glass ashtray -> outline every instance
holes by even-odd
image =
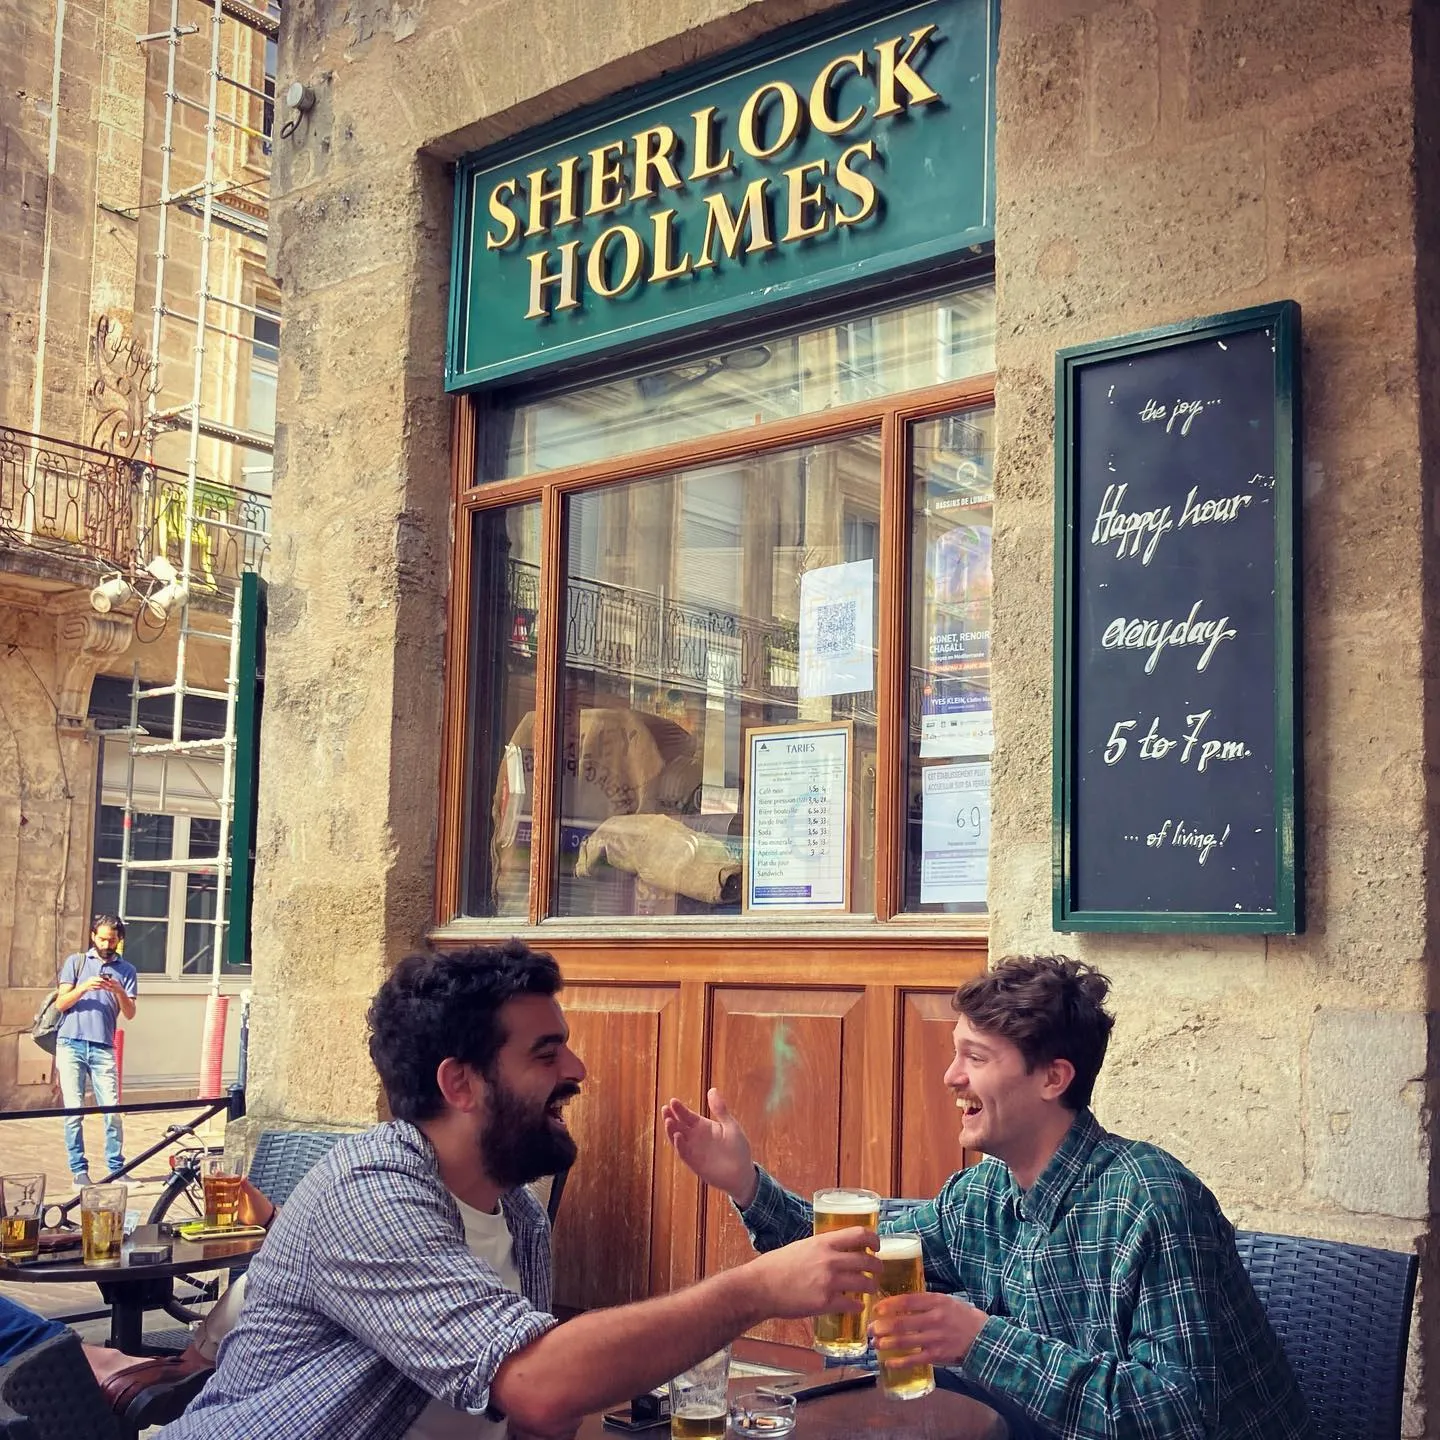
[[[740,1435],[758,1437],[782,1436],[791,1432],[796,1424],[796,1396],[770,1392],[753,1391],[740,1394],[731,1402],[730,1425]]]

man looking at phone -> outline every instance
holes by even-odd
[[[118,954],[126,929],[117,915],[99,914],[92,921],[90,948],[68,956],[61,970],[55,1004],[65,1017],[56,1036],[56,1065],[64,1103],[68,1109],[84,1105],[87,1080],[97,1105],[119,1104],[119,1082],[115,1050],[115,1036],[119,1015],[130,1021],[136,1015],[137,971]],[[77,1187],[91,1184],[85,1150],[82,1116],[66,1118],[64,1131],[72,1180]],[[123,1166],[123,1122],[118,1113],[104,1115],[106,1165],[111,1175]]]
[[[1123,1139],[1100,1128],[1088,1106],[1114,1021],[1104,1006],[1109,980],[1087,964],[1059,957],[1011,957],[955,993],[954,1057],[943,1079],[955,1098],[961,1145],[988,1157],[949,1179],[935,1199],[881,1225],[882,1232],[918,1235],[929,1291],[877,1301],[872,1327],[881,1364],[924,1362],[959,1370],[962,1381],[1003,1413],[1015,1438],[1084,1440],[1309,1440],[1312,1432],[1293,1374],[1240,1262],[1231,1228],[1210,1191],[1173,1156],[1153,1145]],[[664,1127],[679,1156],[701,1179],[731,1195],[758,1249],[784,1243],[810,1230],[810,1207],[753,1163],[748,1141],[718,1091],[710,1091],[708,1120],[674,1099],[663,1108]]]
[[[554,958],[513,941],[500,947],[406,957],[384,981],[369,1010],[370,1051],[394,1119],[338,1142],[287,1199],[250,1268],[239,1323],[221,1344],[216,1371],[182,1418],[163,1431],[167,1440],[323,1440],[354,1436],[374,1440],[492,1440],[571,1436],[584,1415],[656,1387],[764,1319],[862,1307],[848,1296],[874,1289],[873,1233],[858,1227],[802,1240],[668,1295],[580,1315],[561,1324],[551,1312],[550,1224],[529,1183],[568,1167],[578,1152],[563,1115],[586,1075],[557,998],[563,982]],[[594,1173],[603,1185],[609,1156],[600,1155]]]

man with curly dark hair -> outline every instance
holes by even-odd
[[[295,1189],[251,1267],[240,1321],[221,1344],[216,1372],[185,1415],[162,1433],[171,1440],[364,1437],[368,1440],[502,1440],[506,1428],[540,1438],[572,1435],[583,1415],[653,1388],[764,1320],[848,1307],[843,1296],[872,1289],[874,1234],[858,1228],[801,1241],[670,1295],[579,1316],[562,1325],[552,1316],[549,1220],[526,1183],[569,1166],[577,1152],[563,1115],[586,1077],[557,997],[563,982],[553,957],[514,943],[453,954],[417,954],[402,961],[382,985],[369,1011],[370,1049],[394,1119],[338,1143]]]
[[[988,1157],[951,1177],[936,1198],[881,1224],[881,1231],[919,1236],[928,1292],[877,1301],[872,1327],[881,1362],[902,1366],[921,1361],[958,1370],[957,1388],[969,1388],[1003,1412],[1015,1440],[1301,1440],[1312,1433],[1302,1396],[1239,1259],[1232,1229],[1209,1190],[1173,1156],[1153,1145],[1123,1139],[1102,1129],[1088,1107],[1114,1023],[1105,1005],[1110,982],[1092,966],[1059,956],[1010,957],[956,991],[953,1059],[944,1077],[959,1112],[959,1143]],[[752,1161],[748,1140],[717,1091],[710,1091],[708,1120],[672,1099],[662,1113],[667,1134],[682,1159],[706,1182],[728,1192],[761,1251],[810,1232],[811,1210]]]

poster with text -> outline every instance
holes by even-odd
[[[986,897],[990,819],[990,763],[980,762],[928,767],[922,774],[921,881],[921,904],[985,902]]]
[[[849,906],[851,799],[851,726],[844,722],[835,725],[762,727],[748,732],[745,785],[745,908],[753,910],[844,910]]]
[[[874,561],[868,559],[806,571],[801,578],[799,633],[800,670],[798,692],[801,699],[870,692],[874,689]]]

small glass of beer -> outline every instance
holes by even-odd
[[[722,1440],[727,1427],[730,1350],[728,1346],[699,1362],[669,1382],[671,1433],[673,1440]]]
[[[6,1175],[0,1178],[0,1258],[12,1263],[35,1258],[39,1250],[39,1235],[45,1190],[45,1175],[41,1173]]]
[[[223,1155],[213,1155],[206,1158],[202,1171],[202,1181],[204,1196],[204,1222],[207,1227],[228,1228],[237,1225],[242,1178],[236,1166]]]
[[[107,1184],[84,1187],[81,1193],[82,1243],[83,1264],[98,1266],[112,1266],[120,1264],[128,1191],[126,1184]]]
[[[856,1226],[873,1230],[877,1229],[880,1209],[880,1196],[873,1191],[853,1188],[833,1188],[816,1191],[813,1202],[814,1231],[817,1235]],[[814,1321],[814,1349],[825,1356],[844,1359],[862,1358],[867,1352],[867,1309],[856,1313],[840,1312],[817,1316]],[[867,1301],[865,1294],[855,1294],[854,1299]]]
[[[902,1234],[882,1236],[878,1252],[880,1264],[877,1298],[924,1292],[925,1288],[921,1244],[919,1236]],[[932,1392],[935,1387],[933,1366],[921,1362],[895,1367],[886,1366],[885,1359],[894,1352],[877,1349],[879,1384],[883,1393],[890,1398],[900,1400],[918,1399]]]

